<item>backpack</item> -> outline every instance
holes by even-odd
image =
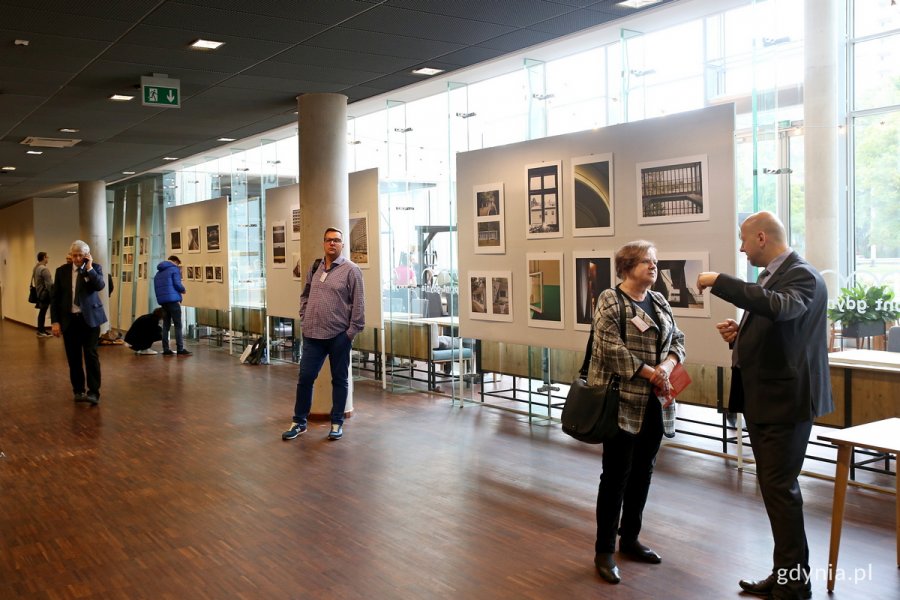
[[[260,364],[266,364],[267,350],[266,336],[259,336],[252,344],[246,348],[242,357],[242,362],[245,364],[255,365]]]

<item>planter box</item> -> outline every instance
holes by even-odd
[[[879,336],[885,335],[886,331],[886,324],[882,321],[865,321],[847,325],[842,327],[842,336],[846,338],[861,338]]]

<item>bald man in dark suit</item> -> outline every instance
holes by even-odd
[[[740,227],[741,250],[752,265],[764,268],[757,283],[749,283],[725,274],[704,271],[698,278],[699,290],[711,289],[711,293],[746,311],[740,324],[732,318],[716,325],[720,334],[733,350],[729,410],[744,413],[756,464],[758,481],[769,519],[774,541],[772,573],[762,580],[740,580],[739,585],[745,592],[779,600],[811,598],[809,555],[803,517],[803,502],[798,480],[814,419],[833,410],[827,350],[827,289],[820,273],[788,246],[785,228],[773,213],[759,212],[748,217]]]
[[[100,265],[93,262],[88,244],[78,239],[70,247],[71,264],[64,264],[56,269],[51,304],[52,335],[63,337],[75,402],[87,402],[95,406],[99,403],[101,378],[100,363],[97,350],[101,325],[107,321],[107,316],[98,292],[105,288],[105,278]]]

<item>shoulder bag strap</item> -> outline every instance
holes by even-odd
[[[593,317],[591,323],[591,328],[585,351],[585,355],[582,366],[579,373],[584,379],[587,375],[591,358],[594,338],[594,334]],[[625,308],[623,296],[617,286],[615,289],[617,296],[619,307],[619,324],[620,336],[624,343],[626,339],[625,328]]]

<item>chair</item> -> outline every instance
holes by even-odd
[[[887,351],[892,352],[900,352],[900,326],[894,326],[889,329],[887,336]]]

